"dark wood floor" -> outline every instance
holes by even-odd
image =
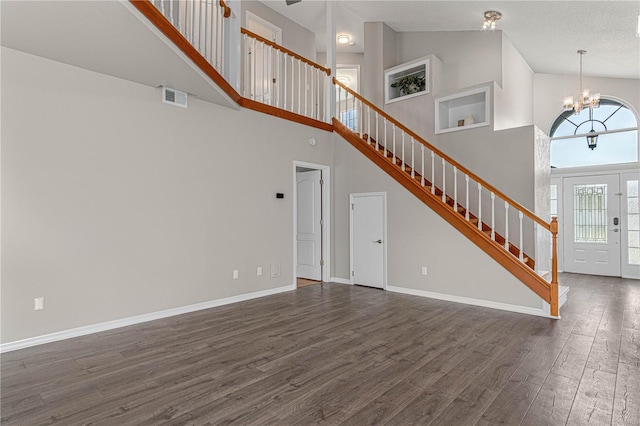
[[[3,354],[1,392],[2,425],[80,424],[105,425],[253,424],[264,425],[322,424],[457,425],[521,424],[526,425],[640,424],[640,281],[564,275],[561,282],[572,286],[568,304],[563,307],[559,321],[336,284],[315,285],[278,295]]]

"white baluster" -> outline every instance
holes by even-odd
[[[446,175],[445,160],[446,159],[442,158],[442,202],[446,204]]]
[[[257,61],[256,56],[257,58],[256,47],[256,39],[252,37],[252,43],[253,47],[252,52],[252,70],[251,68],[252,75],[253,85],[251,89],[251,96],[254,101],[257,97]]]
[[[278,49],[274,52],[276,52],[276,81],[274,85],[274,90],[276,94],[276,107],[280,109],[280,93],[279,86],[281,79],[280,55],[280,50]]]
[[[198,19],[198,42],[197,44],[198,48],[197,48],[199,52],[201,52],[201,48],[202,28],[202,2],[198,2],[198,11],[197,15]]]
[[[375,134],[375,140],[376,148],[378,147],[379,143],[379,130],[378,132],[379,126],[379,115],[376,111],[375,120],[376,129]]]
[[[509,251],[508,235],[509,233],[509,218],[508,213],[509,205],[505,200],[505,237],[504,235],[505,241],[504,246],[505,250]]]
[[[269,95],[269,105],[273,105],[274,94],[272,90],[275,90],[273,83],[273,75],[272,77],[273,68],[271,63],[273,56],[273,47],[269,44],[269,56],[265,59],[266,61],[267,74],[266,89]]]
[[[209,51],[210,63],[215,67],[216,58],[213,56],[214,50],[214,43],[216,40],[214,33],[215,29],[216,30],[214,27],[215,20],[214,22],[215,11],[218,9],[212,3],[210,15],[209,19],[211,23],[210,25],[211,29],[210,30],[210,34]]]
[[[383,146],[384,152],[386,152],[387,144],[387,138],[386,133],[387,135],[387,121],[386,117],[383,117]],[[380,144],[377,144],[376,149],[379,150],[380,148]]]
[[[314,74],[316,69],[312,66],[310,69],[311,76],[310,77],[311,86],[310,87],[310,116],[311,118],[315,118],[315,101],[314,97],[315,93]]]
[[[265,45],[262,41],[260,44],[261,52],[261,76],[260,74],[261,79],[260,84],[261,92],[261,102],[265,104],[265,57],[266,59],[265,50]]]
[[[164,0],[160,0],[161,8],[162,15],[166,17],[164,2]]]
[[[402,141],[401,160],[401,170],[404,171],[405,171],[405,132],[406,131],[402,130]]]
[[[191,41],[190,39],[191,44],[195,46],[195,40],[196,42],[195,35],[195,27],[196,16],[195,3],[193,2],[188,2],[189,5],[190,3],[192,17],[191,22]],[[245,37],[246,39],[246,35],[245,33]]]
[[[301,61],[298,61],[298,109],[297,113],[299,114],[301,113],[302,93],[302,89],[301,85],[302,81],[301,68]]]
[[[363,118],[362,113],[364,110],[364,105],[362,101],[360,99],[359,104],[359,108],[357,112],[359,134],[360,138],[362,138],[364,134],[364,116]]]
[[[287,108],[287,64],[287,54],[283,52],[283,66],[284,70],[283,85],[283,109],[286,110]]]
[[[411,139],[411,177],[414,178],[415,178],[415,166],[414,149],[415,141],[412,136]]]
[[[307,116],[308,92],[308,66],[305,62],[304,67],[304,115]]]
[[[454,166],[453,170],[454,178],[454,196],[453,209],[457,214],[457,206],[458,208],[457,199],[457,167]]]
[[[320,120],[320,94],[321,96],[320,89],[320,70],[316,68],[316,120]]]
[[[396,137],[396,132],[395,123],[392,123],[392,159],[394,166],[396,163]]]
[[[371,108],[368,104],[367,106],[367,130],[368,138],[370,138],[372,137],[371,128]]]
[[[290,111],[294,113],[295,105],[295,66],[294,57],[290,55],[291,69],[291,96]]]
[[[205,21],[204,46],[204,50],[202,53],[206,60],[207,59],[210,63],[210,58],[207,58],[207,53],[209,48],[210,40],[210,35],[209,12],[209,2],[205,2],[205,12],[204,17]]]
[[[465,196],[465,218],[468,222],[470,218],[469,213],[470,208],[469,207],[469,176],[465,174],[465,181],[466,185]]]
[[[425,187],[424,161],[425,163],[425,146],[421,144],[421,186]]]
[[[478,183],[478,228],[481,232],[482,230],[482,187],[480,183]]]
[[[174,1],[170,0],[169,3],[169,21],[174,25],[175,25],[174,16],[174,10],[173,12],[174,6]]]
[[[249,49],[247,35],[243,33],[243,43],[245,55],[244,68],[245,68],[244,73],[245,77],[243,81],[243,97],[247,98],[247,86],[250,86],[249,80],[250,76],[249,71]]]
[[[492,191],[491,194],[491,204],[492,202],[491,209],[491,238],[494,242],[495,240],[495,195]]]
[[[524,259],[523,232],[523,214],[520,210],[519,213],[519,260],[524,263]]]
[[[340,99],[342,90],[342,88],[341,86],[337,86],[338,88],[338,100],[337,115],[341,123],[344,124],[346,123],[342,122],[341,111]]]
[[[435,181],[435,155],[434,151],[431,151],[431,192],[434,196],[435,194],[435,186],[436,188]]]

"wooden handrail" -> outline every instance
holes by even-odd
[[[458,213],[442,202],[441,197],[426,190],[418,180],[408,177],[407,173],[383,155],[373,146],[365,141],[334,117],[333,122],[334,130],[415,196],[422,201],[445,220],[526,285],[551,306],[551,315],[557,316],[557,297],[553,297],[553,286],[541,277],[532,269],[513,255],[506,251],[502,245],[497,243],[474,225],[462,218]]]
[[[289,50],[284,47],[279,45],[248,30],[244,28],[241,28],[241,33],[246,35],[274,48],[283,52],[297,59],[302,62],[306,63],[324,72],[328,75],[331,75],[331,70],[320,65],[308,59]]]
[[[231,8],[228,6],[227,5],[224,0],[219,0],[219,3],[220,7],[224,9],[224,13],[223,14],[224,18],[229,18],[231,15]]]
[[[356,92],[341,83],[334,77],[332,82],[345,90],[370,108],[374,110],[403,131],[454,166],[460,171],[464,173],[477,182],[482,184],[484,188],[489,190],[520,211],[526,216],[546,229],[550,231],[550,224],[540,218],[528,209],[509,197],[505,194],[485,181],[475,174],[448,156],[415,133],[364,98]]]

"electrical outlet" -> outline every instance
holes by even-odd
[[[428,271],[426,266],[423,266],[422,269],[422,275],[425,276],[427,275]]]
[[[44,297],[38,297],[34,298],[34,310],[43,310],[44,308]]]
[[[270,265],[271,267],[271,278],[280,277],[281,275],[281,266],[280,262],[277,262]]]
[[[261,276],[263,273],[263,271],[261,266],[258,266],[257,269],[257,276]]]
[[[233,279],[238,279],[239,277],[239,271],[237,270],[233,270]]]

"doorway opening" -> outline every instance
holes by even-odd
[[[330,279],[329,252],[329,232],[330,168],[323,165],[294,161],[294,198],[293,202],[294,244],[293,254],[294,278],[293,287],[297,288],[321,283]]]

